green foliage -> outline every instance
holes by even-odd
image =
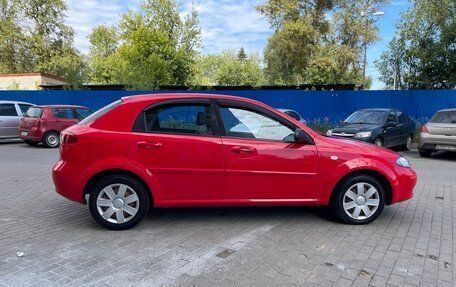
[[[147,0],[142,3],[140,14],[129,11],[123,15],[118,27],[99,26],[94,29],[89,37],[91,44],[89,56],[90,76],[91,81],[95,83],[122,83],[133,89],[153,89],[161,85],[185,85],[191,83],[194,75],[194,63],[198,54],[197,49],[200,45],[200,32],[198,16],[194,10],[185,19],[181,18],[176,2],[172,0]]]
[[[381,80],[385,83],[387,88],[410,89],[433,89],[452,88],[456,87],[456,37],[456,2],[452,0],[415,0],[412,7],[403,15],[397,25],[398,30],[394,39],[390,42],[388,50],[382,54],[377,66],[381,74]]]
[[[258,11],[267,17],[275,31],[269,39],[264,52],[266,66],[265,71],[267,81],[273,84],[332,84],[353,83],[369,85],[369,79],[363,80],[362,74],[363,52],[363,47],[376,41],[378,32],[375,26],[372,11],[386,4],[387,0],[315,0],[311,1],[293,0],[269,0],[264,4],[257,6]]]
[[[73,39],[74,33],[72,29],[65,25],[65,13],[67,8],[63,0],[0,0],[0,73],[45,72],[58,75],[66,79],[71,86],[78,86],[82,81],[83,58],[73,46]]]
[[[209,86],[213,85],[232,86],[240,86],[244,85],[259,86],[264,84],[263,72],[261,66],[261,59],[257,54],[245,55],[245,57],[240,57],[235,51],[229,50],[230,51],[225,51],[220,54],[207,55],[199,57],[196,63],[195,68],[196,73],[193,82],[193,86]]]

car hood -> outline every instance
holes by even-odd
[[[371,131],[379,127],[381,125],[373,124],[341,124],[337,126],[331,131],[337,133],[356,134],[357,132],[366,131]]]

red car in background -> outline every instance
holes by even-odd
[[[53,148],[59,146],[59,140],[60,132],[82,120],[93,113],[91,110],[83,106],[63,105],[48,105],[46,106],[35,106],[28,109],[21,121],[19,126],[20,138],[30,145],[36,145],[41,142],[42,142],[45,147]]]
[[[395,152],[369,144],[351,140],[332,138],[317,133],[293,118],[257,101],[237,97],[202,94],[159,94],[153,95],[126,97],[103,108],[77,124],[63,131],[61,136],[60,159],[53,168],[53,179],[58,193],[71,200],[82,203],[88,203],[91,214],[100,225],[112,229],[124,229],[132,227],[142,219],[150,206],[157,207],[310,205],[328,206],[342,222],[353,224],[364,224],[376,220],[385,206],[412,198],[417,178],[416,174],[406,159]]]

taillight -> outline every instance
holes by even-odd
[[[70,132],[66,131],[66,132],[61,133],[60,138],[60,143],[65,145],[66,144],[72,144],[77,143],[78,139],[77,135],[74,134]]]
[[[423,133],[429,133],[429,131],[426,125],[423,125],[420,130],[422,134]]]

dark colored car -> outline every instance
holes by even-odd
[[[91,110],[82,106],[60,105],[54,105],[50,106],[37,106],[29,108],[22,119],[19,126],[20,138],[30,145],[36,145],[41,142],[46,147],[54,148],[59,146],[59,137],[61,131],[75,124],[81,120],[92,114]]]
[[[333,129],[328,131],[327,135],[339,137],[350,138],[367,142],[372,143],[378,146],[389,147],[400,147],[405,150],[411,150],[413,136],[415,129],[415,123],[402,111],[395,109],[364,109],[356,111],[352,114],[339,125]]]

